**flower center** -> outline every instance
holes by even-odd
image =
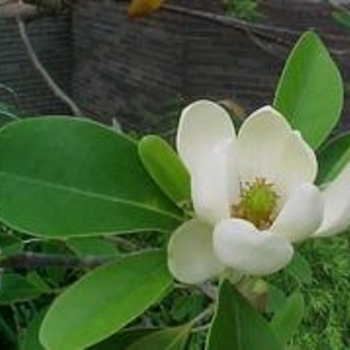
[[[240,218],[250,221],[259,229],[267,229],[272,223],[277,203],[278,196],[273,188],[273,184],[268,182],[263,178],[258,178],[253,181],[245,184],[241,191],[241,197],[239,203],[231,207],[231,214],[233,217]]]

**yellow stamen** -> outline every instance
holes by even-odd
[[[232,217],[241,218],[250,221],[259,229],[267,229],[272,223],[275,210],[276,209],[278,196],[274,190],[273,184],[268,182],[263,178],[258,178],[250,183],[246,183],[241,192],[241,197],[239,203],[231,207],[231,213]]]

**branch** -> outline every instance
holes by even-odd
[[[93,268],[101,265],[114,259],[113,257],[89,256],[90,257],[80,258],[72,256],[57,254],[48,254],[28,252],[23,253],[7,257],[0,259],[0,268],[18,268],[31,269],[53,267],[58,267],[56,266],[64,267],[77,268],[75,267]]]
[[[289,50],[292,44],[301,33],[301,30],[295,30],[287,28],[257,23],[253,23],[225,15],[187,8],[182,6],[163,4],[162,7],[164,10],[214,22],[224,26],[233,28],[246,33],[249,39],[262,50],[271,55],[284,60],[287,52],[286,49]],[[348,54],[350,50],[338,50],[331,48],[329,50],[331,54],[341,57]],[[336,34],[327,33],[327,38],[331,39],[336,37]],[[279,46],[281,48],[272,47],[274,44]],[[347,60],[343,60],[343,64],[347,64]]]
[[[274,26],[249,22],[247,21],[238,19],[230,16],[224,15],[198,10],[188,8],[181,6],[170,5],[164,4],[162,8],[172,12],[183,14],[193,17],[198,18],[204,19],[219,23],[219,24],[234,28],[246,32],[248,28],[251,32],[260,36],[263,38],[273,41],[280,44],[285,44],[284,40],[279,37],[269,34],[269,32],[272,33],[284,35],[298,36],[300,33],[300,31]]]
[[[47,71],[41,63],[38,58],[35,52],[27,34],[26,29],[24,22],[22,18],[18,16],[17,18],[17,22],[20,35],[29,57],[34,66],[40,74],[54,95],[61,99],[64,103],[68,105],[72,112],[76,116],[81,116],[82,112],[72,99],[60,88]]]

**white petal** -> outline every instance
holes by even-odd
[[[342,232],[350,226],[350,164],[348,164],[341,172],[334,181],[329,184],[322,193],[325,209],[323,222],[315,234],[315,236],[330,236]]]
[[[317,162],[316,157],[313,151],[301,137],[298,132],[293,131],[282,115],[271,107],[267,106],[257,111],[250,116],[243,125],[238,136],[238,146],[239,166],[241,177],[244,181],[250,181],[258,177],[263,177],[275,184],[280,196],[284,199],[295,187],[300,185],[305,182],[313,182],[317,173]]]
[[[229,219],[221,222],[214,228],[214,248],[217,255],[224,265],[228,266],[250,275],[264,275],[273,273],[281,269],[289,263],[293,255],[293,247],[284,237],[275,235],[268,231],[259,231],[249,222],[239,219]]]
[[[316,177],[318,168],[316,156],[314,152],[306,142],[302,138],[299,132],[293,131],[288,135],[282,148],[281,149],[281,153],[279,161],[276,165],[277,169],[275,182],[281,186],[282,190],[281,195],[287,195],[294,191],[299,186],[304,183],[313,183]]]
[[[169,241],[168,250],[168,266],[170,271],[175,278],[181,282],[193,284],[202,282],[219,274],[223,271],[224,267],[221,262],[217,259],[213,249],[212,232],[212,227],[196,219],[192,219],[181,226],[176,230]]]
[[[294,242],[302,240],[313,234],[321,224],[323,217],[323,200],[320,192],[317,187],[311,184],[303,184],[297,188],[287,200],[280,213],[279,213],[270,230],[277,235],[280,235],[286,238],[291,242]]]
[[[177,149],[180,156],[190,171],[194,168],[206,158],[208,153],[216,146],[224,140],[236,140],[235,129],[228,113],[219,105],[207,100],[201,100],[191,104],[183,110],[180,119],[177,134]]]
[[[265,106],[252,114],[243,124],[239,132],[238,139],[238,157],[240,174],[243,181],[250,181],[258,177],[263,177],[272,180],[274,177],[277,163],[279,162],[281,150],[291,130],[290,126],[280,114],[270,106]]]
[[[219,221],[230,216],[230,208],[231,204],[237,201],[240,193],[240,188],[237,168],[235,162],[235,149],[231,140],[223,143],[213,148],[207,155],[206,159],[196,165],[191,174],[191,186],[193,206],[197,216],[210,223],[214,224]]]

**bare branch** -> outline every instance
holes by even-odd
[[[268,39],[275,42],[280,44],[284,44],[284,40],[274,35],[277,34],[292,36],[298,36],[300,33],[300,31],[269,25],[257,23],[254,23],[243,20],[238,19],[230,16],[208,12],[205,11],[192,9],[181,6],[178,6],[165,4],[161,7],[171,12],[183,14],[196,18],[206,19],[207,20],[218,23],[225,26],[230,27],[246,32],[248,29],[255,34],[261,36],[261,38]]]
[[[93,268],[113,260],[116,258],[105,256],[92,256],[81,258],[76,257],[67,255],[57,254],[46,254],[40,253],[27,252],[19,254],[0,259],[0,268],[17,268],[34,269],[38,268],[59,267],[57,266],[76,268],[76,267]]]
[[[41,63],[38,58],[30,41],[26,31],[25,23],[21,17],[17,16],[17,22],[20,35],[29,57],[34,66],[40,74],[54,95],[61,99],[64,103],[68,105],[72,112],[76,116],[81,116],[82,114],[81,110],[75,103],[58,85],[53,79]],[[20,0],[20,5],[23,2]]]
[[[239,31],[245,32],[250,40],[263,51],[277,58],[285,60],[286,54],[295,41],[300,35],[302,31],[277,26],[260,23],[254,23],[225,15],[199,10],[168,4],[163,4],[162,8],[170,12],[181,14],[195,18],[207,20],[228,27],[233,28]],[[337,50],[333,48],[329,48],[330,53],[340,57],[348,54],[350,50]],[[336,36],[331,33],[327,33],[327,36],[330,40]],[[343,60],[343,64],[347,64],[347,61]]]

